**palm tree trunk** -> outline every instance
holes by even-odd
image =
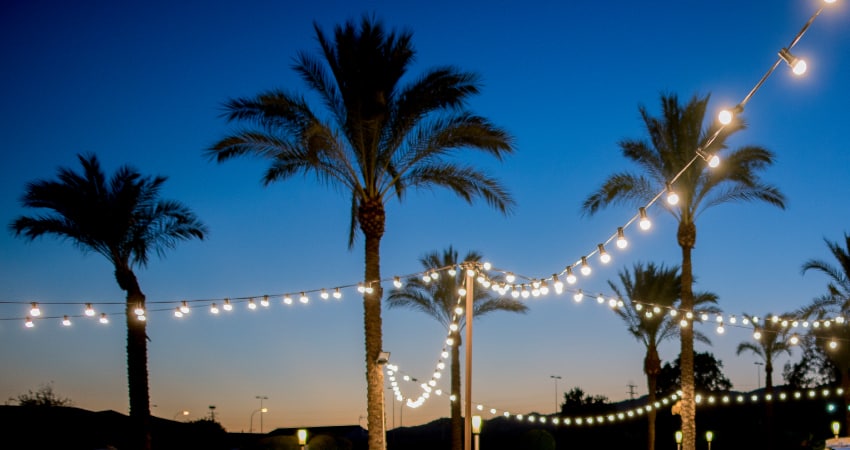
[[[682,450],[695,450],[696,436],[695,415],[696,411],[695,398],[693,327],[693,321],[681,329],[681,347],[680,360],[682,391],[681,408],[682,436]],[[682,252],[681,279],[681,307],[686,312],[693,312],[695,302],[692,288],[693,278],[691,252],[695,245],[696,233],[696,228],[693,222],[683,217],[680,221],[677,236]]]
[[[455,344],[451,349],[451,394],[455,396],[455,401],[450,403],[451,410],[450,414],[451,420],[451,450],[462,450],[464,445],[463,436],[464,424],[461,412],[462,399],[461,392],[460,348],[461,342],[460,330],[452,332]]]
[[[116,278],[120,287],[127,292],[125,313],[127,328],[127,342],[126,346],[129,396],[130,406],[129,411],[132,429],[131,436],[131,442],[132,448],[140,450],[151,450],[149,385],[148,375],[146,322],[138,319],[135,311],[137,307],[145,309],[145,297],[140,288],[134,273],[127,267],[121,269],[116,269]]]
[[[770,448],[775,448],[775,440],[773,430],[773,418],[774,414],[773,407],[773,401],[765,402],[765,418],[764,429],[762,435],[767,437],[766,445]],[[765,356],[765,395],[773,395],[772,375],[773,371],[772,358]]]
[[[371,283],[372,293],[365,293],[363,297],[366,361],[367,395],[367,418],[369,450],[385,450],[384,383],[383,371],[377,360],[382,349],[382,326],[381,311],[382,289],[380,282],[380,241],[384,231],[385,217],[382,201],[378,200],[362,201],[358,211],[358,219],[365,238],[365,282]]]
[[[661,364],[657,349],[653,343],[647,349],[647,353],[644,362],[644,371],[647,377],[648,397],[648,403],[653,406],[656,400],[657,382],[657,378],[661,368]],[[655,450],[656,429],[655,425],[657,412],[654,407],[649,411],[647,416],[648,420],[648,450]]]

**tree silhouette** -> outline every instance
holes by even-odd
[[[135,432],[133,443],[136,448],[150,449],[149,418],[150,414],[146,322],[138,318],[135,309],[145,309],[145,298],[132,267],[147,265],[151,251],[161,256],[182,240],[205,238],[206,228],[186,206],[174,201],[159,199],[159,191],[166,177],[145,177],[129,166],[120,167],[108,181],[96,156],[77,156],[84,169],[80,174],[66,168],[59,168],[57,181],[37,181],[28,183],[22,200],[23,206],[49,210],[49,214],[34,217],[24,216],[18,218],[9,227],[18,236],[31,240],[46,235],[52,235],[72,242],[83,251],[93,251],[106,257],[114,266],[114,274],[119,287],[126,292],[127,358],[130,413]]]

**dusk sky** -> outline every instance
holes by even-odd
[[[259,181],[267,162],[250,158],[214,164],[202,152],[234,128],[221,117],[223,101],[276,88],[308,92],[291,67],[298,51],[317,51],[313,22],[330,34],[334,25],[372,13],[389,28],[410,28],[418,57],[409,74],[414,78],[429,66],[452,65],[481,75],[483,88],[468,107],[511,132],[517,151],[503,162],[469,159],[503,181],[515,197],[517,209],[506,217],[480,203],[470,206],[446,190],[417,192],[389,204],[380,260],[384,278],[420,272],[419,256],[452,245],[462,254],[475,249],[497,268],[536,278],[551,276],[596,248],[637,212],[614,206],[591,217],[581,214],[581,202],[612,173],[637,169],[621,156],[618,140],[645,137],[639,104],[657,114],[661,93],[677,93],[682,101],[710,93],[709,116],[742,100],[823,1],[817,0],[750,0],[610,2],[478,1],[294,1],[75,2],[11,0],[0,5],[0,225],[0,399],[4,400],[46,383],[84,409],[128,412],[123,297],[106,258],[50,237],[26,243],[6,229],[17,216],[41,213],[19,206],[27,181],[55,178],[58,166],[79,170],[78,153],[96,153],[108,173],[127,163],[145,174],[168,176],[161,196],[187,204],[211,230],[206,241],[188,241],[136,273],[149,302],[273,296],[270,308],[249,311],[243,303],[215,317],[202,307],[183,319],[173,318],[170,304],[148,314],[151,413],[168,419],[184,409],[200,419],[215,405],[218,420],[230,431],[248,430],[257,395],[267,396],[264,428],[356,424],[366,413],[362,302],[353,288],[340,299],[283,306],[280,294],[357,284],[363,276],[363,239],[348,250],[349,197],[301,176],[266,188]],[[850,228],[850,150],[846,134],[850,90],[850,7],[840,0],[826,8],[792,52],[808,60],[809,73],[795,78],[783,63],[746,106],[748,128],[732,137],[731,145],[761,145],[776,153],[776,163],[761,175],[788,197],[785,211],[760,203],[720,205],[698,217],[694,267],[696,290],[716,292],[727,315],[782,313],[802,307],[827,290],[824,275],[799,271],[808,258],[831,260],[823,238],[838,242]],[[528,300],[528,314],[494,313],[475,322],[473,401],[506,411],[553,413],[556,404],[552,375],[561,376],[558,392],[576,386],[614,401],[628,398],[629,383],[644,396],[643,347],[607,307],[553,294]],[[404,372],[427,380],[439,358],[446,332],[436,320],[414,311],[384,308],[383,346]],[[680,264],[675,218],[655,205],[651,232],[628,228],[629,245],[575,286],[587,292],[612,294],[606,283],[637,261]],[[714,352],[737,391],[757,388],[755,357],[734,354],[738,343],[752,339],[748,329],[732,328],[719,337],[710,326],[700,325],[714,343],[696,350]],[[82,316],[65,328],[58,319],[40,320],[29,330],[22,320],[35,300],[49,317],[82,314],[81,303],[119,303],[97,307],[113,320],[107,326]],[[450,415],[445,395],[402,413],[405,426]],[[399,425],[402,412],[387,391],[388,425]],[[660,347],[662,361],[678,356],[677,340]],[[777,360],[777,384],[788,356]]]

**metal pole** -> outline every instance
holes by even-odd
[[[263,406],[263,400],[268,399],[268,397],[266,396],[261,396],[257,395],[259,396],[255,396],[255,398],[260,400],[260,410],[261,414],[260,419],[260,433],[264,432],[263,431],[263,415],[264,413],[262,412]]]
[[[472,405],[471,401],[472,389],[472,340],[473,308],[473,281],[474,273],[472,269],[472,265],[466,265],[466,313],[465,323],[466,329],[466,351],[465,364],[466,368],[465,379],[465,412],[464,445],[464,450],[472,450],[472,428],[471,424],[472,416]]]
[[[757,389],[760,389],[761,386],[760,381],[760,366],[764,365],[763,364],[762,362],[754,362],[755,366],[756,364],[757,372]]]
[[[551,377],[555,382],[555,411],[556,415],[559,412],[558,407],[558,380],[562,379],[562,377],[557,375],[550,375],[550,379]]]

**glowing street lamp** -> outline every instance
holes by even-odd
[[[181,410],[174,414],[173,420],[177,420],[177,417],[182,415],[183,416],[187,416],[191,413],[187,410]]]
[[[677,445],[677,449],[680,450],[681,450],[682,436],[682,432],[683,431],[679,430],[675,432],[675,438]]]
[[[264,414],[268,412],[268,408],[263,408],[252,411],[251,416],[250,414],[249,429],[249,433],[253,433],[253,417],[255,413],[260,412],[261,414],[261,422],[262,420],[262,414]],[[262,429],[261,432],[262,434]]]
[[[299,445],[301,449],[302,450],[304,450],[306,445],[307,439],[307,430],[305,429],[300,429],[298,430],[297,431],[297,436]]]
[[[479,440],[482,422],[481,416],[476,415],[472,417],[472,430],[474,438],[474,450],[480,450],[480,442]]]
[[[840,427],[840,423],[837,421],[833,421],[831,425],[832,430],[834,435],[837,440],[839,436]]]
[[[711,450],[711,445],[714,436],[712,431],[707,431],[706,434],[706,440],[708,444],[708,450]]]

